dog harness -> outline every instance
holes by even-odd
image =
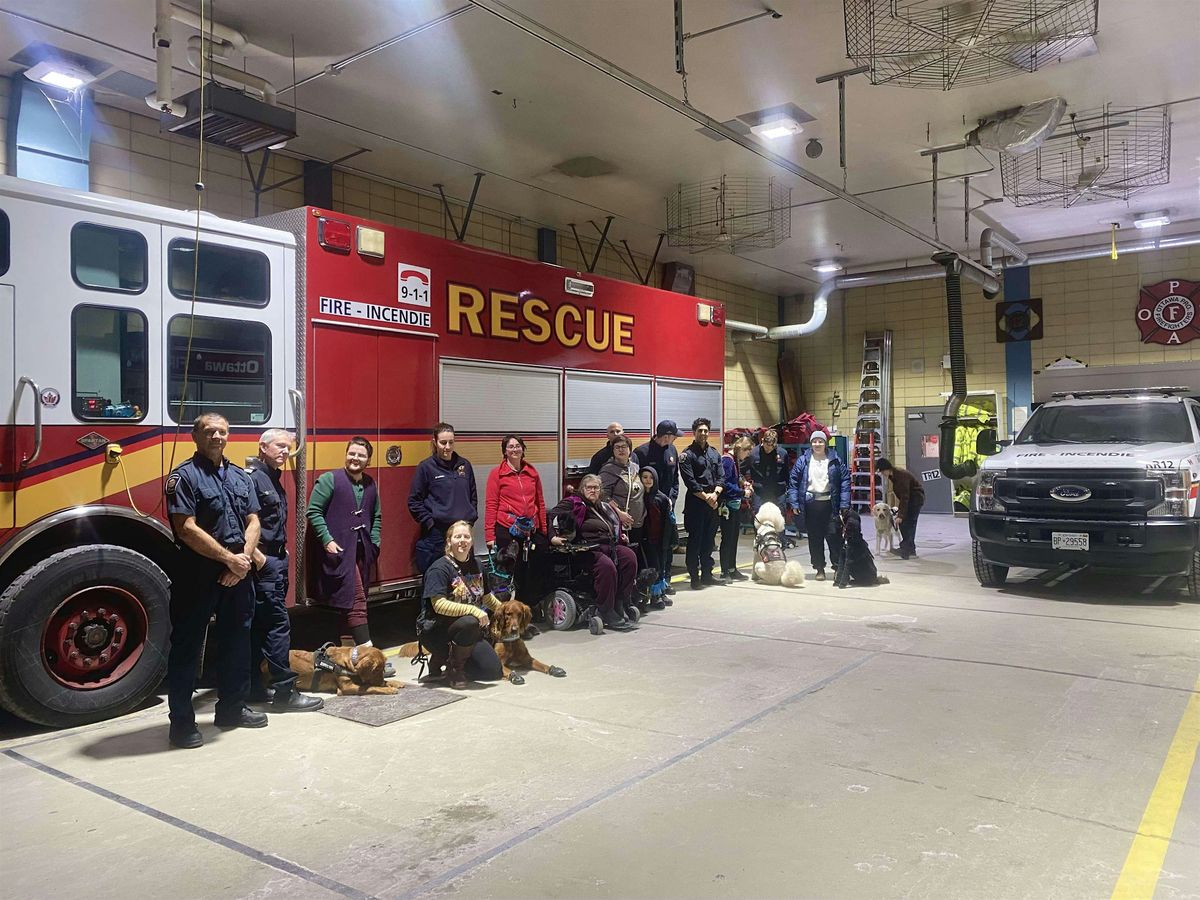
[[[779,534],[775,531],[769,531],[756,535],[754,543],[755,550],[761,561],[765,563],[786,561],[786,557]]]
[[[327,642],[313,653],[313,670],[311,683],[307,690],[318,691],[321,674],[325,672],[330,672],[336,675],[343,675],[352,678],[354,674],[353,670],[340,666],[328,655],[328,650],[334,646],[333,642]],[[352,649],[351,658],[351,664],[356,666],[358,657],[358,647],[356,646]]]

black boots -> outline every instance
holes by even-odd
[[[304,695],[292,689],[285,692],[276,689],[270,708],[272,712],[299,712],[316,711],[322,709],[324,705],[322,698]]]
[[[469,685],[465,672],[465,662],[471,655],[473,646],[461,646],[451,642],[448,647],[448,656],[446,668],[449,686],[454,689],[464,689]]]

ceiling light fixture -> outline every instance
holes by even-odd
[[[843,270],[843,265],[835,260],[828,260],[830,261],[821,262],[812,266],[815,271],[822,274],[829,274],[839,272]]]
[[[44,60],[27,69],[24,73],[30,80],[64,90],[75,91],[95,80],[95,76],[89,72],[75,66],[54,60]]]
[[[1147,213],[1135,215],[1134,222],[1135,227],[1139,229],[1145,229],[1162,227],[1170,224],[1171,220],[1167,211],[1161,211],[1159,212]]]
[[[773,140],[792,136],[800,133],[804,130],[801,125],[792,118],[784,116],[772,119],[753,126],[750,131],[758,137],[768,140]]]

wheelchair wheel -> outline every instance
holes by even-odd
[[[600,616],[593,615],[588,620],[588,629],[590,634],[597,636],[604,633],[604,626],[603,621]]]
[[[571,594],[563,590],[556,590],[553,596],[542,603],[545,610],[545,624],[555,631],[564,631],[573,628],[576,624],[578,613],[576,601]]]
[[[642,615],[641,609],[636,605],[630,605],[626,610],[627,617],[634,623],[638,623]]]

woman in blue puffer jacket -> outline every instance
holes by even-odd
[[[796,517],[799,530],[807,532],[810,557],[818,581],[826,580],[825,569],[826,565],[825,544],[828,543],[830,559],[835,570],[840,563],[843,549],[841,536],[839,510],[850,507],[850,475],[848,467],[836,453],[828,449],[828,439],[825,433],[816,430],[810,437],[810,449],[804,453],[794,466],[789,477],[788,503]]]

